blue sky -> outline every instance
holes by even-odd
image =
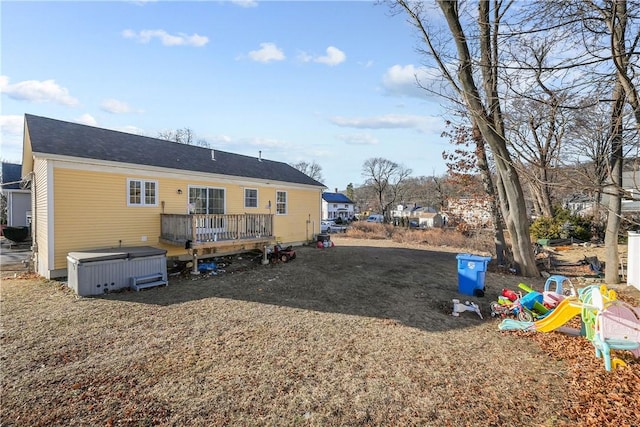
[[[21,162],[23,117],[25,113],[157,137],[159,132],[188,127],[215,149],[253,156],[290,163],[315,162],[322,166],[323,182],[332,191],[363,183],[362,165],[370,157],[382,157],[413,169],[413,176],[441,175],[446,170],[440,153],[447,148],[447,140],[439,136],[444,128],[442,101],[418,89],[413,76],[423,74],[416,35],[403,16],[391,16],[388,7],[365,1],[326,1],[86,2],[1,2],[0,118],[3,160]]]

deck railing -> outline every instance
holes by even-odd
[[[247,239],[266,238],[273,236],[273,214],[161,214],[161,240],[182,244],[188,241],[196,243],[224,241]]]

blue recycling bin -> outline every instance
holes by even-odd
[[[458,291],[463,294],[479,297],[484,296],[484,281],[488,263],[492,259],[490,257],[468,254],[458,254],[456,257],[458,261]]]

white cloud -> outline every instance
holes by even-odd
[[[246,8],[257,7],[259,3],[255,0],[233,0],[230,2],[241,7]]]
[[[3,134],[5,133],[15,135],[22,135],[23,131],[24,121],[24,117],[20,115],[2,115],[0,118],[0,128]]]
[[[219,146],[229,145],[233,143],[233,138],[227,135],[216,135],[212,136],[205,136],[205,139],[215,145],[221,145]]]
[[[284,52],[280,49],[273,43],[267,42],[259,44],[261,48],[259,50],[251,51],[249,53],[249,57],[253,60],[259,62],[267,63],[267,62],[284,60],[285,58]]]
[[[238,140],[239,143],[250,147],[270,149],[281,149],[289,147],[292,145],[284,141],[279,140],[270,138],[256,137],[250,138],[245,138]]]
[[[0,93],[5,93],[11,98],[19,101],[40,102],[52,102],[68,106],[74,106],[79,103],[77,99],[69,95],[68,89],[60,86],[53,80],[38,81],[36,80],[27,80],[10,85],[8,76],[3,76],[0,76]]]
[[[334,66],[340,64],[346,60],[346,54],[338,48],[330,46],[326,49],[326,56],[314,56],[309,54],[305,52],[300,52],[297,57],[302,62],[315,62],[325,64],[330,66]]]
[[[322,63],[330,66],[334,66],[340,64],[346,60],[346,54],[338,48],[330,46],[326,49],[327,56],[321,56],[315,59],[315,62]]]
[[[122,37],[130,39],[134,39],[141,43],[147,44],[154,38],[159,39],[164,46],[192,46],[201,47],[206,45],[209,41],[208,37],[199,35],[197,34],[189,35],[182,33],[175,35],[170,34],[164,30],[159,29],[155,30],[143,30],[136,32],[130,29],[122,30]]]
[[[395,65],[388,69],[383,77],[383,86],[390,95],[416,97],[423,98],[432,94],[418,86],[418,82],[422,86],[434,90],[438,90],[439,86],[442,82],[442,77],[440,71],[434,68],[416,67],[410,64],[405,66]]]
[[[442,125],[442,119],[437,117],[429,116],[403,115],[390,115],[362,118],[349,118],[337,116],[329,119],[334,125],[362,129],[415,129],[424,132],[434,132],[439,130]]]
[[[75,119],[75,122],[82,124],[91,126],[95,126],[97,125],[97,121],[94,117],[87,113],[84,114]]]
[[[271,138],[259,137],[235,137],[227,135],[219,134],[217,135],[204,135],[203,139],[210,143],[211,148],[228,151],[253,157],[258,157],[260,151],[262,151],[262,157],[267,158],[269,152],[275,158],[282,158],[283,154],[289,154],[296,146],[286,141]]]
[[[138,135],[145,136],[145,134],[144,130],[138,127],[132,125],[129,125],[116,129],[117,130],[127,133]]]
[[[0,153],[2,160],[19,163],[21,162],[22,150],[24,117],[20,115],[2,115],[0,118],[0,135],[2,143],[2,150]]]
[[[349,145],[376,145],[379,143],[378,139],[373,136],[369,134],[361,133],[356,134],[345,134],[337,135],[338,139],[343,141]]]
[[[134,109],[125,102],[114,99],[107,99],[102,102],[101,107],[102,110],[113,114],[134,113],[140,113],[144,111],[138,110]]]

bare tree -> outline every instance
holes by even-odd
[[[319,182],[323,182],[322,167],[314,161],[310,163],[303,161],[291,164],[291,166]]]
[[[608,197],[608,210],[605,243],[607,250],[605,273],[605,280],[609,283],[619,283],[618,266],[619,261],[618,246],[618,238],[621,222],[621,200],[624,194],[622,186],[622,176],[624,163],[625,129],[624,123],[625,106],[629,107],[635,120],[635,136],[640,128],[640,101],[638,97],[639,70],[636,63],[640,52],[638,48],[640,43],[640,24],[638,20],[639,2],[630,0],[583,0],[579,2],[563,2],[565,7],[561,13],[569,23],[563,24],[570,28],[577,28],[585,47],[587,54],[600,67],[596,69],[605,77],[610,89],[606,93],[611,93],[607,141],[609,150],[607,168],[608,176],[603,190]],[[546,6],[553,13],[559,9],[551,2]]]
[[[554,168],[558,166],[561,148],[568,121],[568,113],[571,108],[571,91],[561,85],[571,86],[573,80],[565,76],[566,72],[551,66],[552,57],[561,47],[566,45],[566,41],[553,34],[532,38],[527,32],[506,45],[510,62],[518,64],[519,70],[515,73],[509,69],[501,70],[509,91],[508,112],[505,116],[507,138],[520,176],[529,186],[536,209],[542,216],[553,217],[553,187],[558,185],[554,175]]]
[[[180,129],[172,130],[168,130],[162,131],[158,133],[158,138],[183,144],[201,146],[201,147],[210,148],[210,143],[204,139],[198,138],[197,140],[195,133],[189,128],[185,127]]]
[[[458,125],[454,126],[453,133],[445,133],[456,147],[466,147],[455,149],[454,153],[443,153],[443,157],[448,160],[447,164],[450,174],[458,181],[467,182],[479,173],[482,186],[482,190],[488,199],[493,225],[495,250],[498,263],[503,266],[507,260],[510,265],[513,261],[513,257],[506,242],[504,234],[504,222],[501,214],[491,170],[483,138],[477,126],[473,123],[472,126]]]
[[[566,142],[561,159],[564,168],[572,173],[563,173],[561,179],[576,192],[591,195],[595,203],[595,209],[593,215],[595,221],[605,220],[606,207],[601,207],[603,189],[607,182],[609,175],[609,165],[611,149],[610,130],[610,105],[599,103],[595,105],[588,105],[571,113],[570,124],[567,129]]]
[[[449,194],[450,188],[443,184],[444,178],[433,176],[421,176],[419,177],[409,177],[406,181],[407,192],[405,194],[404,202],[415,202],[424,207],[431,207],[439,211],[443,209],[445,200]]]
[[[365,179],[365,184],[371,187],[375,192],[377,200],[377,207],[387,221],[389,218],[390,207],[396,203],[396,201],[401,200],[405,197],[405,193],[407,189],[406,182],[412,171],[399,164],[383,158],[370,158],[363,163],[362,175]]]
[[[393,2],[406,12],[410,22],[417,30],[425,44],[424,53],[433,60],[451,90],[461,99],[470,117],[477,125],[482,136],[492,151],[496,169],[496,186],[500,202],[502,215],[510,234],[514,259],[517,269],[525,276],[539,276],[530,239],[526,204],[518,173],[513,163],[507,146],[498,77],[500,35],[499,31],[503,17],[511,3],[504,4],[501,0],[479,1],[475,24],[476,38],[469,38],[474,32],[470,22],[466,29],[461,14],[461,3],[453,0],[435,0],[446,22],[450,44],[436,42],[446,33],[432,29],[435,19],[431,10],[426,10],[423,2],[397,0]],[[471,53],[477,50],[479,57],[474,57]],[[455,51],[451,51],[447,46],[455,46]]]

